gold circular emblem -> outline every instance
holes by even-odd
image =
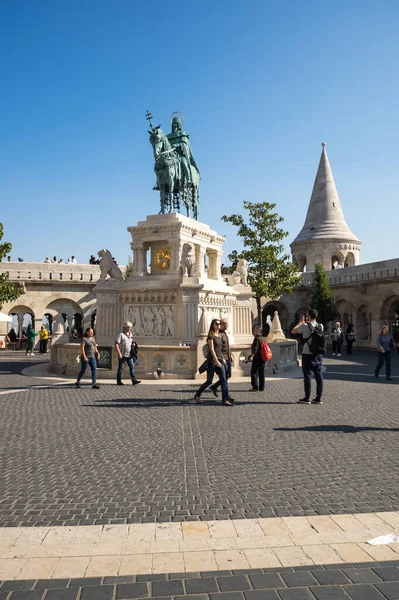
[[[159,249],[155,251],[153,259],[153,265],[155,270],[169,270],[170,266],[171,255],[170,250],[166,248],[167,249]]]

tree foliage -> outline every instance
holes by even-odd
[[[12,301],[18,298],[21,294],[21,287],[13,283],[8,281],[8,273],[0,273],[0,310],[4,303]],[[12,248],[12,244],[8,242],[0,243],[0,261],[2,261],[10,252]],[[0,223],[0,242],[3,237],[3,225],[4,224]]]
[[[301,277],[298,273],[298,268],[292,263],[289,255],[284,253],[284,246],[282,242],[289,234],[278,226],[285,220],[273,211],[276,205],[267,202],[255,203],[245,201],[243,204],[244,210],[249,212],[249,216],[247,220],[240,214],[235,214],[228,216],[224,215],[221,220],[232,224],[238,228],[237,234],[242,239],[244,250],[240,252],[234,250],[228,257],[233,263],[242,258],[248,260],[248,279],[256,298],[259,324],[261,322],[261,298],[266,297],[272,299],[278,299],[281,295],[291,293],[299,282]]]
[[[328,281],[327,274],[322,264],[315,264],[315,273],[311,288],[311,307],[318,311],[318,321],[322,323],[326,327],[335,317],[337,312],[335,307],[335,303],[331,291]]]

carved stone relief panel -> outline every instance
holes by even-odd
[[[170,305],[155,306],[157,305],[146,306],[125,305],[125,320],[132,322],[133,335],[141,337],[174,337],[174,316],[173,307]]]

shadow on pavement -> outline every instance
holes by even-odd
[[[387,431],[398,432],[399,428],[367,427],[362,427],[347,425],[317,425],[313,426],[293,427],[292,428],[286,427],[274,428],[274,431],[297,431],[320,432],[328,432],[351,433],[355,433],[367,431]]]

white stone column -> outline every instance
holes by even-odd
[[[147,257],[148,245],[141,242],[132,243],[131,244],[131,248],[133,251],[133,268],[132,275],[148,275],[147,261]]]
[[[68,342],[68,337],[66,333],[66,329],[62,313],[57,313],[53,320],[53,327],[52,344],[56,343],[56,342],[60,343],[64,343]]]
[[[196,254],[195,273],[197,277],[203,277],[205,273],[205,258],[206,250],[203,246],[197,245],[196,244],[195,251],[196,249]]]
[[[209,258],[209,263],[208,278],[215,279],[217,278],[217,252],[214,250],[207,249],[207,254]]]
[[[169,244],[171,252],[171,261],[170,272],[178,272],[180,268],[181,253],[182,249],[182,244],[180,240],[176,241],[173,241],[169,242]]]

